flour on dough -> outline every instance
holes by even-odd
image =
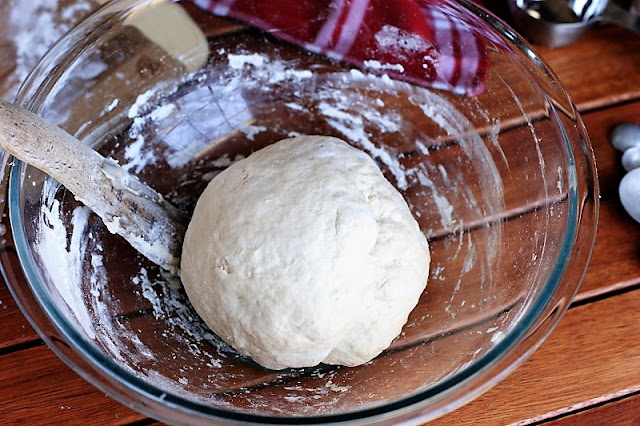
[[[190,300],[201,317],[213,331],[240,353],[271,369],[312,366],[323,363],[353,366],[367,362],[384,350],[399,333],[426,286],[430,259],[427,242],[400,193],[385,179],[375,162],[365,153],[336,138],[320,136],[304,136],[284,140],[267,147],[232,165],[213,179],[199,199],[184,242],[181,265],[183,282]]]

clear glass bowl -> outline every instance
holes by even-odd
[[[65,36],[48,54],[23,85],[17,101],[124,165],[188,214],[207,182],[232,162],[282,138],[298,134],[333,134],[372,154],[390,181],[402,192],[430,243],[432,262],[429,284],[399,338],[375,360],[356,368],[328,366],[274,372],[262,369],[236,354],[203,326],[179,287],[106,228],[57,183],[36,170],[3,154],[4,188],[8,194],[10,230],[16,248],[0,254],[4,276],[22,310],[52,350],[83,377],[124,404],[163,421],[190,424],[213,422],[302,423],[349,422],[370,424],[428,420],[449,411],[491,387],[529,356],[558,323],[581,282],[593,246],[598,207],[598,191],[593,154],[580,117],[556,77],[517,35],[493,16],[465,1],[434,2],[440,12],[461,18],[482,41],[490,62],[482,92],[471,97],[394,80],[301,49],[262,32],[206,13],[192,5],[179,3],[208,40],[208,58],[194,70],[143,35],[128,19],[154,6],[152,1],[111,2]]]

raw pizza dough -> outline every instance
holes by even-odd
[[[322,363],[354,366],[367,362],[384,350],[399,333],[426,286],[430,259],[427,242],[401,195],[383,176],[376,164],[368,155],[337,138],[318,136],[305,136],[283,140],[265,148],[234,164],[213,179],[199,199],[185,238],[182,257],[182,279],[190,300],[201,317],[212,330],[240,353],[269,369],[312,366]]]

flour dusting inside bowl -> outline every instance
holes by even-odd
[[[472,238],[463,238],[467,220],[492,215],[504,209],[500,176],[495,170],[493,155],[472,123],[443,96],[428,89],[351,69],[344,70],[318,66],[315,75],[305,69],[298,59],[289,60],[246,51],[239,46],[236,53],[229,53],[228,48],[216,50],[231,67],[214,67],[186,78],[183,88],[168,90],[163,85],[144,91],[129,108],[110,101],[118,108],[132,123],[123,133],[100,147],[101,151],[124,163],[129,170],[152,182],[160,169],[171,175],[170,186],[163,187],[164,179],[157,181],[169,199],[189,210],[206,182],[220,171],[280,135],[287,136],[319,131],[337,134],[371,155],[405,196],[428,237],[437,237],[452,232],[459,234],[458,251],[465,261],[460,274],[467,274],[476,263],[490,265],[499,253],[495,250],[479,253]],[[41,227],[40,239],[43,250],[51,251],[67,245],[65,236],[70,232],[75,243],[69,250],[76,262],[68,267],[75,274],[58,289],[61,293],[77,295],[69,302],[70,311],[92,331],[88,335],[116,357],[142,366],[134,372],[161,387],[171,385],[174,390],[202,386],[207,389],[223,389],[219,374],[237,355],[199,320],[179,284],[168,280],[158,270],[127,251],[113,251],[111,237],[96,225],[89,227],[87,223],[65,223],[64,217],[86,211],[82,206],[65,212],[59,208],[68,197],[55,198],[57,187],[53,187],[40,217],[50,225]],[[167,340],[167,356],[176,362],[176,370],[171,379],[161,372],[165,367],[157,361],[157,351],[144,340],[148,333],[133,325],[140,314],[146,327],[151,314],[154,335]],[[134,297],[133,307],[122,306],[123,292],[113,290],[112,264],[129,262],[127,299]],[[453,140],[463,150],[455,163],[440,163],[432,153]],[[324,399],[314,404],[315,390],[309,397],[310,387],[289,387],[285,402],[305,400],[311,406],[327,404]],[[485,183],[476,194],[466,190],[465,176],[455,170],[459,167],[468,168]],[[431,128],[438,132],[417,132],[415,123],[408,120],[407,105]],[[441,259],[435,259],[436,279],[443,280],[450,266]],[[300,371],[272,374],[272,381],[288,380],[300,374],[316,374]],[[461,287],[457,284],[441,309],[455,316],[450,306]],[[224,383],[239,380],[245,372],[224,373]],[[493,227],[485,238],[500,241],[500,227]],[[411,150],[416,150],[425,159],[418,163],[411,163]],[[406,97],[407,102],[401,111],[394,104],[397,96]],[[228,139],[246,141],[240,150],[234,145],[224,146]],[[199,371],[199,383],[185,376],[187,371]],[[287,120],[265,118],[276,109]],[[267,102],[276,95],[288,100],[278,105]],[[461,188],[461,200],[449,199],[455,188]],[[430,210],[414,204],[427,199],[433,204]],[[418,328],[419,319],[412,317],[407,328]],[[320,386],[323,394],[336,386]],[[122,317],[117,312],[139,309]],[[446,182],[446,191],[438,181]],[[303,126],[311,120],[312,127]],[[462,202],[464,208],[454,209]]]
[[[363,64],[369,71],[310,52],[255,29],[205,13],[189,2],[175,2],[207,37],[207,64],[193,71],[125,21],[133,6],[126,2],[111,2],[83,28],[96,30],[90,39],[73,30],[36,70],[19,97],[19,103],[52,120],[107,157],[112,157],[189,216],[208,182],[232,164],[277,141],[302,134],[335,136],[368,154],[403,197],[429,243],[432,258],[431,279],[401,333],[383,353],[366,364],[351,368],[324,365],[273,372],[239,355],[205,327],[190,304],[181,286],[136,252],[55,182],[24,164],[16,163],[10,180],[10,217],[17,250],[35,299],[53,325],[49,344],[65,353],[72,365],[104,390],[171,423],[236,420],[255,422],[328,422],[343,419],[380,422],[390,416],[398,423],[423,414],[426,420],[462,402],[502,376],[536,346],[558,320],[579,280],[564,270],[574,264],[581,209],[589,204],[588,147],[574,108],[549,71],[487,15],[467,3],[446,0],[433,6],[443,16],[477,36],[489,65],[472,95],[460,95],[451,85],[438,90],[389,76],[411,70],[393,58],[376,58]],[[392,25],[380,34],[379,44],[393,50],[399,34]],[[448,63],[444,49],[426,65],[438,68]],[[134,2],[141,11],[150,5]]]

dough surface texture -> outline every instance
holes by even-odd
[[[181,265],[181,277],[190,300],[201,317],[214,332],[241,354],[270,369],[307,367],[322,363],[355,366],[369,361],[386,348],[399,333],[426,286],[430,260],[427,242],[400,193],[385,179],[375,162],[365,153],[336,138],[321,136],[300,136],[273,144],[232,165],[214,178],[200,197],[185,237]]]

